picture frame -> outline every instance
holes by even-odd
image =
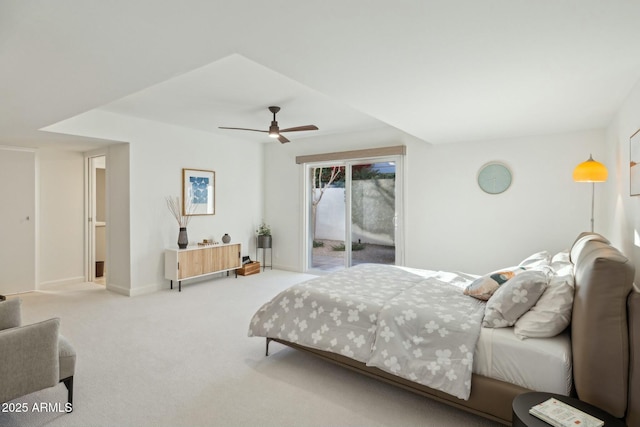
[[[215,215],[215,172],[210,170],[190,169],[182,168],[182,207],[183,215],[187,216],[204,215]]]
[[[630,196],[640,196],[640,129],[630,137]]]

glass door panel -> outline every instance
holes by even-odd
[[[396,164],[392,160],[383,162],[354,164],[350,165],[351,171],[350,235],[351,239],[351,265],[366,263],[395,264],[396,260],[395,246],[396,212]]]
[[[346,264],[345,239],[346,198],[345,193],[345,166],[338,164],[310,167],[310,209],[309,228],[311,247],[311,252],[309,268],[325,271],[333,271],[345,268]]]

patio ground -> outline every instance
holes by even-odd
[[[344,245],[344,241],[326,240],[320,240],[316,239],[317,242],[322,242],[323,246],[313,248],[313,268],[328,271],[340,269],[344,266],[345,251],[337,251],[332,248],[335,246]],[[395,264],[395,246],[372,244],[364,244],[364,248],[360,250],[356,250],[352,251],[352,261],[353,265],[364,263]]]

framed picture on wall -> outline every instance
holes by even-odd
[[[215,172],[207,170],[183,169],[183,192],[182,196],[183,204],[182,209],[184,215],[215,215]]]
[[[631,136],[630,141],[630,195],[635,196],[640,195],[640,129]]]

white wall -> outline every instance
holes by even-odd
[[[590,153],[600,159],[604,150],[604,134],[600,131],[576,133],[482,142],[476,142],[430,147],[411,147],[408,154],[408,227],[407,264],[446,270],[459,270],[480,273],[515,264],[535,251],[544,250],[555,252],[568,248],[580,232],[590,229],[591,185],[573,182],[572,172],[576,165],[587,159]],[[513,183],[507,191],[499,195],[489,195],[480,190],[476,182],[478,170],[483,164],[494,160],[502,161],[510,167],[513,175]],[[596,230],[603,226],[602,216],[596,212]],[[602,194],[602,188],[597,188],[596,197]]]
[[[39,287],[45,287],[52,284],[61,283],[79,282],[84,280],[84,157],[81,153],[41,148],[38,152],[39,170],[39,263]]]
[[[482,273],[516,263],[537,250],[559,251],[568,248],[578,234],[590,228],[591,186],[572,181],[573,168],[592,154],[596,158],[604,157],[604,131],[594,131],[496,141],[474,142],[433,146],[393,130],[378,130],[368,133],[300,139],[293,143],[268,145],[265,149],[265,188],[269,188],[265,206],[265,220],[272,225],[274,237],[274,264],[279,268],[301,270],[304,253],[301,243],[304,221],[302,217],[302,165],[295,164],[295,156],[302,155],[404,144],[407,148],[405,167],[405,264],[414,267]],[[477,171],[483,164],[495,160],[503,161],[511,168],[514,177],[511,189],[500,195],[487,195],[476,184]],[[603,210],[596,212],[596,232],[604,225]],[[598,187],[596,197],[601,197],[603,189]]]
[[[164,248],[177,246],[178,226],[166,207],[165,196],[181,196],[182,182],[182,168],[212,170],[216,172],[216,213],[212,216],[197,216],[192,218],[188,228],[189,241],[195,243],[205,238],[219,240],[226,233],[230,234],[232,241],[242,243],[244,254],[255,254],[254,231],[262,218],[263,197],[260,184],[262,180],[262,144],[121,115],[95,110],[51,127],[52,131],[127,142],[109,147],[107,155],[107,187],[108,199],[107,234],[108,267],[107,285],[109,289],[130,295],[150,292],[170,285],[164,278]]]
[[[106,212],[107,256],[107,289],[113,290],[120,293],[127,294],[131,293],[132,286],[131,275],[132,266],[131,255],[131,241],[132,235],[130,229],[131,214],[130,209],[130,171],[129,144],[124,143],[109,146],[106,155],[106,200],[107,208]]]
[[[109,279],[112,289],[131,295],[169,286],[163,278],[162,248],[176,246],[177,226],[164,205],[164,196],[181,194],[181,168],[216,170],[216,215],[212,217],[195,217],[188,228],[191,242],[207,238],[219,239],[225,232],[244,245],[244,253],[254,256],[254,229],[262,219],[271,225],[274,235],[273,264],[278,268],[300,271],[303,265],[302,166],[295,163],[295,156],[403,144],[407,146],[405,166],[405,264],[414,267],[482,273],[516,263],[534,251],[546,249],[554,252],[568,248],[579,232],[589,229],[591,185],[572,182],[571,175],[574,167],[592,154],[596,158],[605,158],[605,131],[592,131],[495,141],[474,142],[432,146],[403,133],[390,129],[354,134],[299,139],[291,144],[259,144],[100,111],[93,111],[57,126],[60,132],[130,142],[110,147],[107,169],[110,216],[117,205],[119,220],[106,219],[111,226],[109,258],[117,274]],[[502,195],[487,195],[478,188],[475,177],[481,165],[494,160],[503,161],[513,170],[513,186]],[[607,232],[606,192],[608,183],[597,187],[596,231]]]
[[[609,226],[605,235],[633,261],[636,267],[636,283],[640,283],[640,196],[630,197],[630,151],[629,142],[630,138],[640,127],[640,82],[638,82],[629,95],[607,130],[607,165],[609,169],[609,179],[607,185],[609,192],[609,198],[607,202],[607,215]]]

